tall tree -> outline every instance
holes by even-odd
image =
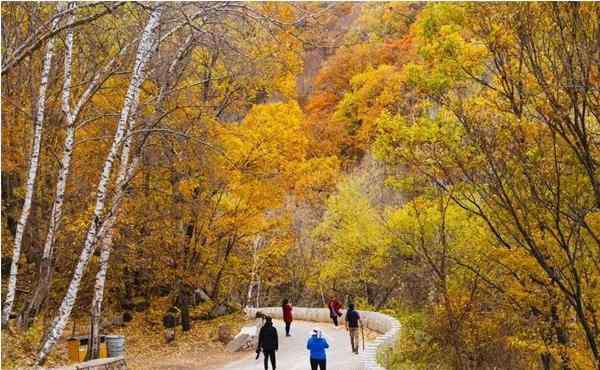
[[[173,60],[168,62],[169,66],[163,79],[154,108],[155,114],[144,121],[136,130],[142,133],[142,138],[132,160],[130,154],[132,148],[134,135],[133,128],[136,121],[132,118],[129,124],[128,136],[125,141],[120,160],[115,193],[112,200],[112,207],[115,211],[111,212],[110,216],[105,220],[100,233],[101,249],[99,269],[97,273],[94,289],[94,296],[91,308],[91,321],[87,359],[96,359],[99,355],[99,337],[104,290],[112,246],[114,229],[120,207],[127,184],[132,178],[137,168],[143,153],[145,141],[158,123],[164,118],[167,113],[165,109],[165,101],[169,97],[171,90],[177,83],[182,74],[181,65],[194,47],[194,35],[190,34],[180,48],[176,50]]]
[[[54,39],[50,39],[47,44],[40,81],[34,125],[33,137],[30,156],[25,198],[21,213],[17,226],[14,243],[8,289],[2,313],[2,327],[6,326],[11,315],[15,297],[16,290],[18,269],[22,246],[23,236],[29,219],[40,158],[40,153],[44,123],[44,119],[46,104],[46,93],[50,79],[50,75],[54,53]],[[54,17],[52,24],[52,30],[56,30],[62,17]],[[59,3],[55,11],[60,14],[64,8],[64,3]]]
[[[50,214],[47,234],[39,269],[36,285],[26,307],[19,317],[21,328],[28,328],[40,309],[48,294],[52,285],[53,260],[56,236],[61,223],[67,182],[69,178],[73,154],[76,142],[77,125],[81,112],[101,86],[111,75],[119,56],[127,50],[128,45],[121,49],[120,53],[109,60],[104,67],[96,72],[75,104],[71,107],[72,83],[72,71],[74,40],[74,28],[68,28],[65,43],[64,69],[62,95],[62,110],[66,124],[66,130],[62,157],[59,168],[54,198]],[[68,22],[73,23],[76,18],[76,13],[71,11]],[[69,3],[69,11],[76,7],[73,3]]]
[[[36,362],[39,366],[45,362],[50,351],[60,337],[69,318],[77,296],[80,283],[93,251],[96,244],[96,238],[102,222],[112,167],[114,162],[122,148],[124,139],[127,134],[127,127],[130,117],[136,113],[131,110],[137,106],[141,85],[144,80],[146,64],[155,50],[155,44],[158,37],[157,33],[164,4],[159,4],[154,6],[140,39],[131,78],[112,145],[106,159],[98,186],[96,197],[96,204],[92,220],[85,239],[85,243],[66,294],[62,302],[57,315],[41,345]]]
[[[597,130],[597,94],[587,85],[597,77],[597,68],[588,61],[598,54],[598,21],[584,22],[598,12],[597,5],[534,6],[530,4],[493,6],[460,6],[441,4],[426,8],[415,28],[419,54],[424,58],[416,60],[405,68],[409,84],[417,89],[422,113],[416,117],[385,114],[380,117],[378,149],[380,157],[403,167],[417,178],[423,187],[433,184],[445,191],[455,203],[481,219],[487,226],[497,245],[512,255],[514,265],[498,262],[500,268],[509,272],[512,284],[527,291],[526,307],[544,324],[543,330],[554,332],[551,340],[544,336],[545,345],[554,346],[562,368],[598,366],[598,309],[596,276],[599,272],[598,235],[595,226],[597,196],[594,163],[598,153],[598,144],[588,136]],[[567,325],[567,318],[573,318],[576,325]],[[472,271],[478,272],[482,265],[474,264]],[[542,356],[547,358],[550,351],[543,351]],[[533,300],[533,296],[539,297],[543,302]]]

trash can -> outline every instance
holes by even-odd
[[[125,340],[124,336],[114,335],[106,335],[106,340],[108,352],[108,357],[115,357],[122,356],[124,352],[124,344]]]
[[[72,336],[67,339],[68,352],[69,356],[69,360],[73,363],[81,362],[85,360],[88,349],[89,336],[85,335],[83,336]],[[104,358],[108,357],[107,352],[107,344],[105,340],[105,336],[100,336],[100,344],[99,357]]]

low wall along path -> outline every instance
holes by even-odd
[[[364,326],[371,330],[382,334],[373,341],[367,344],[364,352],[360,354],[362,366],[364,370],[387,370],[377,363],[377,353],[381,350],[393,344],[397,338],[400,330],[400,323],[393,317],[377,312],[358,310]],[[293,307],[294,320],[321,322],[330,322],[329,310],[324,308],[315,308]],[[253,319],[258,311],[275,319],[282,319],[283,316],[281,307],[263,307],[261,308],[246,308],[246,314]]]

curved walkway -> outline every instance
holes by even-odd
[[[322,329],[330,347],[327,351],[327,368],[333,370],[359,370],[363,369],[359,355],[352,354],[348,335],[343,326],[335,327],[331,324],[319,323],[303,321],[294,321],[292,324],[291,337],[285,337],[284,323],[280,320],[273,320],[277,329],[279,338],[279,350],[277,353],[277,368],[281,370],[303,370],[310,369],[308,352],[306,349],[306,342],[312,331],[315,326]],[[255,359],[255,353],[250,353],[242,359],[231,363],[225,366],[214,368],[210,368],[210,370],[260,370],[264,369],[262,353],[258,360]],[[359,350],[362,351],[362,342]]]

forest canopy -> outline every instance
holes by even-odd
[[[45,364],[69,323],[84,319],[93,344],[87,358],[98,357],[97,338],[107,317],[128,311],[152,324],[171,306],[201,294],[212,314],[218,306],[236,312],[249,305],[272,307],[288,297],[296,306],[321,307],[332,294],[361,308],[395,315],[403,326],[399,340],[382,359],[387,369],[600,369],[600,5],[596,3],[524,3],[108,2],[2,3],[2,7],[2,335],[36,341],[26,362],[1,352],[4,365]]]

